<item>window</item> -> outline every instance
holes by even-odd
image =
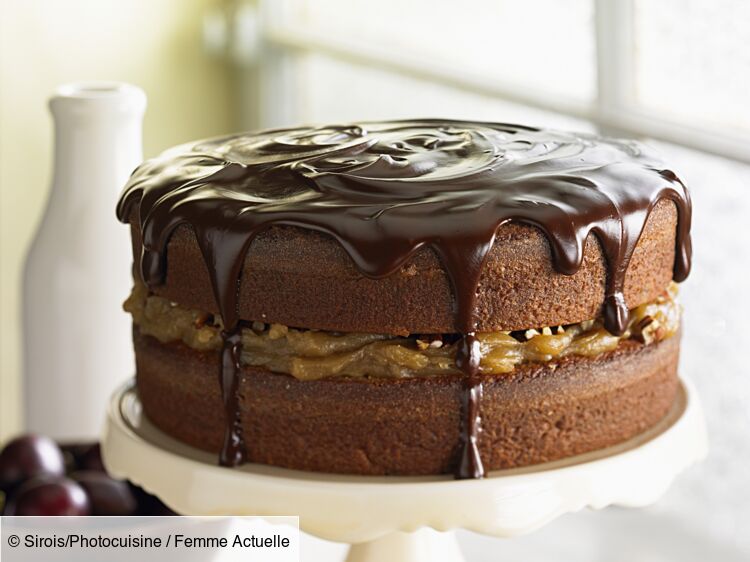
[[[528,117],[530,121],[567,124],[572,119],[588,122],[608,134],[654,138],[750,162],[750,4],[744,0],[536,0],[527,2],[508,0],[466,0],[460,3],[423,0],[260,0],[239,2],[235,28],[235,51],[248,66],[246,83],[261,90],[246,97],[257,101],[258,109],[246,127],[260,127],[294,123],[420,114],[502,120],[508,115]]]
[[[634,59],[636,80],[635,101],[646,110],[665,114],[671,119],[714,130],[750,135],[750,4],[745,0],[721,0],[714,2],[690,0],[637,0],[634,5],[635,37]],[[680,25],[676,25],[672,14],[684,12]]]

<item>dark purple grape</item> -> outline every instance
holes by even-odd
[[[16,438],[9,442],[0,453],[0,488],[8,493],[26,481],[39,476],[63,476],[65,469],[65,465],[62,452],[55,442],[46,437],[30,434]]]
[[[174,516],[178,514],[165,504],[158,498],[154,497],[150,507],[145,515],[152,516]]]
[[[82,458],[96,442],[67,442],[58,444],[65,458],[66,472],[70,473],[82,469]]]
[[[81,470],[86,470],[106,472],[101,456],[100,444],[98,442],[91,445],[80,457],[79,466]]]
[[[126,516],[134,514],[138,507],[137,500],[127,482],[113,479],[104,472],[89,470],[75,472],[70,476],[85,490],[90,502],[92,515]]]
[[[138,503],[138,515],[149,516],[165,516],[178,515],[167,506],[157,497],[148,493],[144,490],[134,484],[129,482],[129,486],[134,495],[137,499]]]
[[[65,477],[41,477],[27,482],[18,488],[6,507],[5,514],[20,516],[63,516],[90,515],[90,503],[85,491],[79,484]]]
[[[100,450],[100,446],[98,442],[69,442],[71,443],[60,444],[60,447],[66,457],[67,462],[68,472],[73,472],[77,470],[93,470],[106,472],[101,459]]]

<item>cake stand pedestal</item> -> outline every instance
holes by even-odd
[[[637,508],[653,503],[664,493],[677,474],[707,454],[706,434],[700,404],[691,385],[683,381],[673,409],[660,424],[634,439],[617,446],[557,462],[525,468],[492,472],[483,480],[453,480],[450,476],[430,477],[365,477],[311,473],[250,464],[234,469],[217,466],[215,456],[181,444],[158,430],[144,417],[132,382],[120,388],[111,399],[102,447],[105,466],[116,477],[127,478],[157,496],[178,513],[194,515],[299,515],[301,530],[324,539],[352,544],[347,560],[354,562],[396,561],[403,562],[453,562],[463,560],[452,530],[461,528],[499,537],[511,537],[531,532],[563,514],[587,507],[598,509],[613,504]]]

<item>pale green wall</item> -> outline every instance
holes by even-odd
[[[144,147],[146,156],[152,155],[173,144],[232,130],[232,91],[229,74],[222,61],[208,56],[203,49],[201,32],[202,18],[207,11],[220,5],[220,0],[0,0],[0,183],[0,440],[21,429],[20,283],[23,258],[42,211],[50,180],[51,148],[51,124],[45,100],[57,84],[71,81],[97,79],[129,81],[146,90],[149,100],[144,127]]]

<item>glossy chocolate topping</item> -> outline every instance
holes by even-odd
[[[140,274],[149,287],[164,282],[168,238],[177,226],[186,223],[193,227],[208,269],[225,330],[220,381],[226,409],[227,431],[221,462],[230,466],[242,462],[245,448],[238,422],[237,363],[239,352],[237,298],[244,257],[256,234],[272,225],[291,225],[330,234],[340,243],[363,274],[376,279],[393,273],[422,246],[430,245],[438,254],[453,285],[456,321],[464,337],[455,363],[466,375],[461,450],[456,473],[458,477],[480,477],[484,474],[476,443],[481,428],[480,407],[482,387],[478,372],[479,346],[474,336],[475,299],[483,263],[499,225],[511,220],[541,228],[550,243],[554,268],[562,274],[574,274],[582,264],[585,240],[592,231],[599,240],[608,265],[603,318],[608,331],[620,335],[627,325],[628,307],[622,292],[629,261],[651,210],[660,199],[673,200],[679,213],[674,279],[681,282],[690,269],[690,198],[680,179],[639,143],[505,124],[434,120],[415,120],[310,128],[273,130],[209,140],[177,147],[140,166],[133,174],[118,205],[118,218],[127,222],[135,209],[143,237]]]

